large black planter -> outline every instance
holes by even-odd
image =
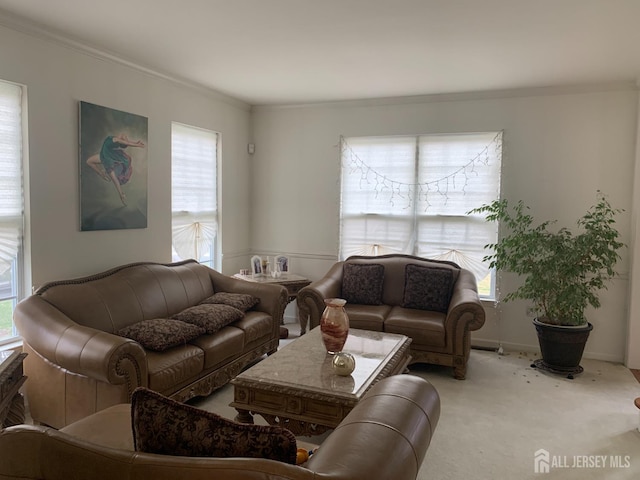
[[[547,324],[534,319],[534,324],[537,332],[542,358],[535,361],[532,366],[557,374],[564,375],[571,379],[577,374],[582,373],[583,367],[579,366],[589,334],[593,327],[590,323],[583,326],[560,326]]]

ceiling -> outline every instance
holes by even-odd
[[[0,0],[0,23],[84,44],[153,71],[215,90],[254,105],[302,103],[555,86],[569,86],[599,83],[637,82],[640,77],[640,0],[124,0]]]

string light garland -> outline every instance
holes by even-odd
[[[464,193],[471,178],[479,176],[477,169],[489,165],[492,157],[501,157],[503,131],[499,131],[491,141],[465,163],[454,171],[440,178],[425,182],[408,183],[392,179],[373,168],[360,158],[342,136],[340,137],[342,153],[342,167],[348,170],[349,175],[360,174],[359,186],[361,190],[367,187],[363,184],[371,185],[377,199],[380,194],[388,194],[390,204],[395,207],[396,201],[402,201],[406,204],[402,209],[408,209],[413,207],[414,198],[425,203],[425,212],[432,206],[430,199],[431,195],[439,195],[444,197],[446,203],[449,199],[450,192],[460,192]]]

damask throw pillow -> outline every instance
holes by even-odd
[[[150,319],[138,322],[123,328],[116,332],[117,335],[132,339],[139,343],[146,349],[157,351],[163,351],[171,347],[184,344],[193,339],[205,333],[205,330],[201,327],[189,324],[172,319]]]
[[[249,294],[222,292],[218,292],[213,295],[200,302],[200,304],[223,304],[231,306],[243,312],[245,312],[259,303],[260,299]]]
[[[133,392],[131,406],[134,446],[136,451],[150,453],[181,456],[204,457],[243,457],[264,458],[294,464],[296,460],[296,437],[288,430],[281,427],[237,423],[210,412],[177,402],[147,388],[139,387]]]
[[[351,304],[376,305],[382,304],[382,297],[384,274],[384,266],[381,264],[359,264],[345,263],[343,269],[342,290],[341,297]]]
[[[244,312],[228,305],[218,304],[201,304],[186,309],[172,316],[171,318],[177,320],[204,328],[207,334],[211,334],[215,333],[231,323],[244,317]]]
[[[408,264],[405,268],[405,285],[403,303],[402,307],[447,313],[453,291],[454,273],[450,268],[424,266],[412,264]]]

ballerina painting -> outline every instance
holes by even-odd
[[[81,230],[96,230],[142,228],[147,227],[147,156],[146,152],[147,118],[132,114],[80,101],[80,162],[81,196]]]
[[[100,153],[93,155],[87,159],[87,164],[102,178],[108,182],[113,182],[122,203],[126,206],[126,196],[122,189],[122,185],[126,184],[130,179],[132,174],[131,156],[126,153],[125,148],[129,146],[136,147],[145,147],[144,142],[140,140],[133,142],[124,134],[115,136],[111,135],[106,137],[103,143]]]

